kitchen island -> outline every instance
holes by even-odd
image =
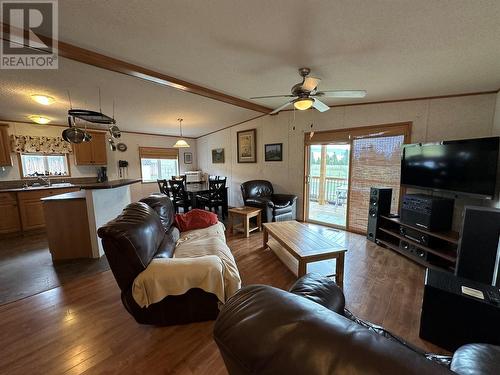
[[[141,181],[136,179],[123,179],[100,183],[80,184],[81,191],[51,196],[42,199],[50,250],[54,261],[60,260],[90,257],[95,258],[101,257],[104,253],[101,242],[97,235],[98,228],[119,215],[125,206],[131,203],[130,185]]]

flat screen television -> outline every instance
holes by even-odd
[[[405,186],[433,190],[454,192],[486,198],[492,198],[496,191],[497,166],[498,162],[500,137],[491,137],[487,138],[447,141],[436,143],[404,145],[402,151],[401,174],[401,184]]]

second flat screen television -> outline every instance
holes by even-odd
[[[412,144],[403,146],[401,169],[401,184],[407,186],[435,190],[441,190],[467,194],[490,198],[495,195],[500,137],[485,138],[453,141],[444,141],[439,143],[419,144]]]

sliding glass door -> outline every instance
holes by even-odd
[[[409,141],[411,123],[399,124],[311,133],[306,133],[305,144],[306,159],[305,172],[305,196],[304,209],[306,221],[337,227],[360,233],[366,233],[369,203],[369,193],[371,187],[388,187],[393,189],[392,204],[392,211],[397,213],[400,199],[400,160],[401,146]]]
[[[326,145],[311,145],[309,152],[308,196],[307,194],[308,213],[307,220],[313,222],[317,222],[345,228],[347,223],[347,203],[350,148],[350,144],[330,144]]]

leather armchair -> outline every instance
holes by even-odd
[[[135,301],[132,295],[132,285],[135,278],[146,268],[153,258],[169,258],[173,257],[176,242],[179,237],[179,230],[172,225],[174,221],[174,209],[173,204],[169,198],[162,194],[155,194],[143,199],[139,202],[128,205],[119,216],[99,229],[98,234],[100,238],[111,269],[121,291],[121,299],[125,308],[135,319],[139,324],[168,325],[181,324],[216,319],[218,312],[218,300],[215,295],[196,288],[191,289],[183,295],[166,297],[162,300],[147,307],[141,308]]]
[[[428,354],[408,344],[383,328],[357,318],[346,309],[343,291],[330,279],[309,273],[297,281],[289,292],[263,285],[248,286],[237,292],[225,305],[215,323],[214,337],[230,375],[249,374],[306,374],[310,375],[349,374],[496,374],[500,365],[500,347],[482,344],[465,345],[457,350],[452,357]]]
[[[245,206],[249,206],[263,209],[262,210],[262,222],[269,222],[295,220],[296,218],[296,206],[297,196],[285,194],[275,194],[271,182],[264,180],[253,180],[242,183],[241,187],[242,195]]]

